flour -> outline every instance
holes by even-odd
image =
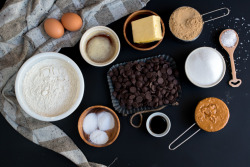
[[[65,61],[57,59],[47,59],[41,61],[33,66],[26,74],[24,78],[23,85],[23,92],[24,98],[31,110],[40,115],[48,117],[51,117],[59,115],[69,110],[76,100],[79,93],[79,79],[75,70]]]

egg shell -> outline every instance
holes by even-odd
[[[64,28],[70,31],[75,31],[79,30],[82,26],[83,23],[81,17],[78,15],[74,13],[66,13],[62,16],[61,20],[62,24],[63,24]]]
[[[45,32],[51,37],[54,38],[59,38],[63,36],[64,34],[64,28],[62,24],[57,20],[53,18],[49,18],[45,20],[44,25]]]

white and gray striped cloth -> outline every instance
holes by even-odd
[[[26,138],[35,143],[59,153],[73,161],[76,165],[84,167],[100,167],[105,165],[102,165],[88,162],[86,158],[82,152],[64,132],[56,126],[50,123],[36,120],[26,114],[18,104],[15,95],[14,88],[14,84],[17,72],[25,60],[35,54],[42,52],[53,51],[57,52],[64,47],[72,47],[78,42],[82,35],[88,28],[99,25],[106,25],[130,13],[140,9],[146,5],[149,0],[7,0],[0,12],[0,88],[1,92],[0,97],[0,112],[12,127]],[[83,25],[80,31],[74,32],[67,32],[59,39],[52,39],[44,32],[43,25],[44,18],[55,18],[59,19],[65,12],[74,12],[79,14],[83,19]]]

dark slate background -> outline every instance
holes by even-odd
[[[166,34],[163,41],[158,47],[151,51],[144,52],[135,50],[128,45],[124,39],[122,32],[122,26],[126,18],[123,18],[109,25],[120,37],[121,45],[121,51],[119,56],[113,64],[139,59],[164,53],[169,54],[175,58],[180,72],[183,91],[179,106],[175,107],[168,107],[162,110],[170,118],[172,125],[169,134],[161,138],[155,138],[149,135],[145,128],[145,120],[143,128],[137,129],[130,126],[128,117],[119,116],[121,123],[121,131],[119,137],[112,145],[105,148],[94,148],[89,146],[82,141],[77,130],[77,122],[80,115],[87,107],[99,104],[107,106],[112,108],[106,77],[106,73],[111,66],[99,68],[87,64],[82,58],[79,51],[78,44],[75,47],[62,49],[60,52],[72,58],[78,65],[82,71],[86,83],[86,87],[83,100],[77,110],[71,115],[63,120],[54,123],[67,133],[84,153],[89,161],[101,163],[108,165],[118,156],[118,160],[111,166],[116,167],[161,167],[165,166],[176,167],[186,166],[199,167],[221,166],[234,167],[250,167],[250,118],[249,85],[250,79],[248,74],[250,66],[249,56],[250,24],[250,10],[249,12],[250,1],[245,0],[206,0],[151,0],[145,8],[153,11],[159,14],[165,23],[166,29]],[[32,143],[19,134],[0,115],[0,166],[5,167],[15,167],[19,166],[32,167],[52,167],[56,166],[65,167],[75,166],[73,163],[62,156]],[[196,87],[189,82],[184,71],[184,63],[186,58],[191,51],[202,46],[207,46],[215,48],[223,55],[226,61],[227,69],[225,76],[221,82],[215,87],[206,89]],[[198,102],[207,97],[217,97],[223,100],[228,106],[230,110],[230,117],[229,122],[223,130],[215,133],[210,133],[201,131],[185,144],[175,151],[170,151],[167,146],[181,133],[187,128],[194,123],[194,110]],[[203,31],[199,38],[195,42],[185,43],[178,40],[170,33],[168,26],[168,20],[171,13],[174,9],[186,5],[196,8],[201,13],[203,13],[226,6],[231,9],[230,15],[222,19],[214,21],[209,23],[205,23]],[[228,85],[231,75],[229,57],[219,44],[218,39],[220,32],[227,28],[233,28],[239,33],[240,41],[239,45],[235,53],[236,65],[238,77],[242,79],[243,83],[239,88],[233,88]],[[5,3],[1,1],[1,6]]]

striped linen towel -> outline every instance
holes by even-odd
[[[39,145],[52,150],[68,158],[78,166],[85,167],[102,167],[103,165],[88,162],[84,154],[64,132],[56,126],[48,122],[44,122],[34,119],[25,113],[19,105],[15,96],[14,88],[14,84],[17,72],[26,59],[38,53],[50,51],[58,52],[61,48],[74,46],[79,40],[82,35],[88,28],[99,25],[106,25],[130,13],[140,9],[146,5],[149,0],[7,0],[0,12],[0,92],[0,112],[13,128],[29,140]],[[74,32],[66,32],[63,37],[56,39],[52,39],[44,32],[43,23],[45,18],[53,18],[60,19],[62,14],[68,12],[74,12],[79,14],[83,19],[83,25],[80,31]]]

